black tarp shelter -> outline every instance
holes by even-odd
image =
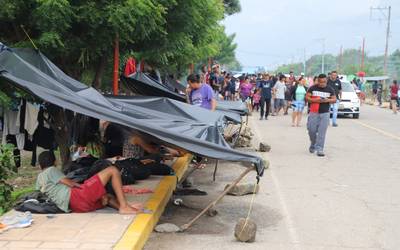
[[[184,103],[171,99],[163,97],[134,96],[106,96],[112,100],[117,100],[126,104],[131,104],[137,107],[137,106],[145,108],[151,107],[154,111],[161,112],[166,115],[173,117],[176,119],[187,119],[192,121],[203,122],[211,124],[215,124],[217,122],[222,128],[225,124],[227,120],[236,123],[240,123],[241,119],[240,115],[236,113],[224,112],[219,111],[211,112],[203,108]]]
[[[185,93],[186,89],[186,84],[181,83],[174,79],[168,76],[165,79],[165,84],[169,86],[172,89]]]
[[[145,96],[154,96],[165,97],[173,99],[179,101],[185,102],[186,97],[169,89],[164,85],[155,80],[149,76],[142,72],[136,72],[126,77],[121,75],[121,80],[128,89],[137,94]]]
[[[248,115],[249,111],[248,107],[247,107],[246,103],[245,103],[241,101],[226,101],[222,100],[217,102],[217,106],[216,109],[220,111],[228,112],[232,112],[237,113],[243,116],[246,115]]]
[[[24,90],[45,101],[69,110],[92,117],[116,123],[141,131],[169,144],[185,149],[196,154],[211,158],[252,163],[256,166],[258,173],[262,175],[264,168],[262,159],[253,155],[231,149],[219,131],[219,126],[187,119],[173,119],[160,112],[153,112],[151,107],[146,108],[139,106],[122,102],[114,99],[106,98],[94,89],[71,78],[64,73],[40,52],[29,49],[10,49],[0,45],[0,80],[6,81]]]

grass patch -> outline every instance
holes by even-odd
[[[27,187],[13,191],[12,194],[11,193],[13,203],[14,203],[21,197],[25,195],[33,192],[34,190],[35,192],[35,187],[33,186],[29,186],[31,187]]]

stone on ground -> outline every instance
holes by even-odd
[[[260,143],[259,146],[259,151],[262,152],[270,152],[271,148],[271,146],[265,143]]]
[[[250,183],[246,184],[241,184],[237,185],[231,189],[228,193],[229,195],[240,196],[246,195],[249,194],[253,194],[254,192],[257,194],[259,190],[259,185],[255,184],[251,184]],[[230,185],[226,185],[224,190],[226,190],[229,186]]]
[[[250,243],[255,241],[257,226],[255,222],[249,219],[248,218],[247,223],[245,218],[240,218],[238,222],[235,227],[235,230],[234,235],[237,240],[242,242],[246,242]]]
[[[177,225],[170,223],[164,223],[156,226],[154,230],[157,232],[162,233],[172,233],[179,232],[181,230]]]

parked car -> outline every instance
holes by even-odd
[[[351,83],[347,82],[341,82],[342,86],[342,94],[341,99],[339,104],[338,115],[352,115],[353,119],[358,119],[360,114],[360,100],[354,88]],[[332,108],[331,111],[332,113]]]

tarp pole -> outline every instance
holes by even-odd
[[[118,89],[119,89],[118,85],[119,71],[119,37],[118,32],[115,39],[114,50],[114,65],[113,84],[113,93],[114,95],[118,95]]]

